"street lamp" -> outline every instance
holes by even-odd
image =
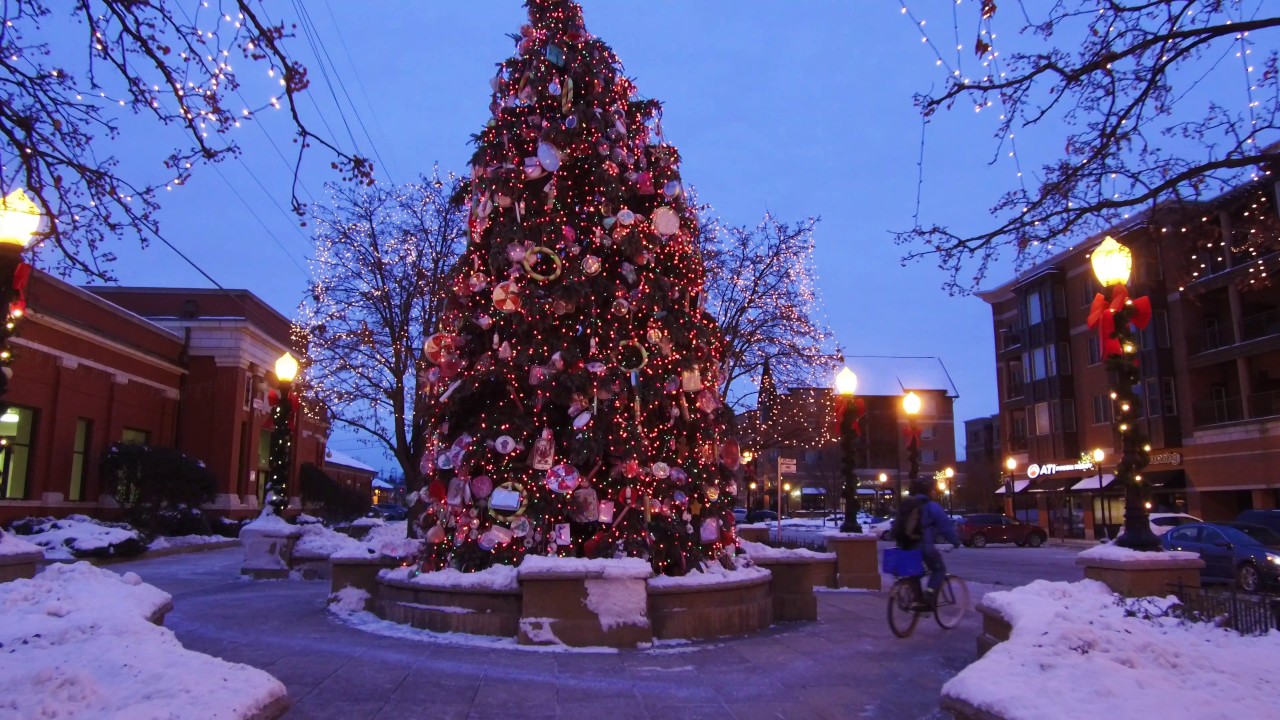
[[[1107,505],[1103,488],[1102,469],[1102,463],[1105,457],[1105,452],[1100,448],[1095,448],[1091,454],[1091,458],[1097,472],[1099,495],[1099,507],[1103,522],[1103,532],[1104,538],[1109,539],[1109,532],[1107,518]]]
[[[919,478],[920,452],[919,448],[920,434],[916,419],[921,409],[922,404],[918,394],[909,391],[903,398],[903,409],[908,419],[906,430],[909,467],[908,477],[909,483]],[[902,491],[901,484],[899,479],[898,496],[901,503]]]
[[[751,464],[755,457],[753,452],[749,450],[743,450],[741,454],[741,459],[743,464],[747,471],[747,476],[748,482],[747,487],[746,506],[749,511],[751,508],[751,492],[756,489],[756,484],[753,479],[754,473]]]
[[[269,460],[269,475],[264,504],[272,509],[277,516],[282,517],[288,502],[288,484],[291,462],[291,439],[290,422],[292,414],[292,402],[290,396],[292,385],[298,370],[298,361],[287,352],[275,362],[275,372],[278,383],[278,398],[272,410],[273,424]]]
[[[783,506],[779,508],[779,517],[787,516],[788,512],[784,512],[784,508],[789,508],[789,500],[792,487],[791,483],[788,482],[783,484],[782,488],[784,492]]]
[[[1115,467],[1115,478],[1125,487],[1125,524],[1123,533],[1116,541],[1118,545],[1136,550],[1161,551],[1160,541],[1150,529],[1140,472],[1149,462],[1149,448],[1136,422],[1139,399],[1133,391],[1141,379],[1135,354],[1137,350],[1134,328],[1143,329],[1150,320],[1151,311],[1149,298],[1130,299],[1126,286],[1133,264],[1131,251],[1109,236],[1092,252],[1091,262],[1095,275],[1107,294],[1097,293],[1090,310],[1088,327],[1098,327],[1106,367],[1111,378],[1114,425],[1120,436],[1120,454]]]
[[[0,201],[0,300],[6,312],[5,322],[0,329],[0,396],[4,395],[12,375],[11,363],[13,358],[8,343],[18,321],[25,313],[25,287],[31,268],[23,263],[23,254],[39,228],[42,218],[38,206],[19,187]]]
[[[886,491],[884,489],[888,479],[887,473],[881,472],[878,476],[877,504],[876,513],[878,515],[884,514],[886,507],[884,503],[884,498]]]
[[[1017,467],[1017,460],[1013,457],[1007,457],[1005,464],[1007,471],[1005,486],[1006,496],[1009,503],[1008,513],[1016,518],[1016,510],[1014,502],[1014,480]]]
[[[860,432],[859,421],[862,414],[862,409],[854,397],[857,386],[857,375],[845,366],[835,377],[835,403],[841,453],[842,494],[845,502],[844,509],[844,519],[840,528],[840,532],[860,533],[862,529],[856,517],[859,505],[857,496],[856,453],[856,441]]]
[[[953,511],[953,492],[952,479],[954,478],[955,472],[951,466],[947,468],[937,471],[934,476],[939,491],[943,492],[946,496],[948,503],[948,512]]]

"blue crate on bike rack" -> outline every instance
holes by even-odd
[[[923,575],[924,569],[921,551],[917,549],[907,550],[896,548],[886,548],[883,552],[882,567],[884,571],[898,577],[913,577]]]

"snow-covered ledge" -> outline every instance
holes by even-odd
[[[647,581],[652,575],[650,563],[637,558],[613,559],[591,559],[526,556],[517,570],[522,592],[522,611],[518,639],[520,644],[560,644],[577,647],[633,647],[651,642],[653,636],[648,614]]]
[[[1150,552],[1137,551],[1110,544],[1095,546],[1077,555],[1076,564],[1082,567],[1086,578],[1103,582],[1114,592],[1128,597],[1167,596],[1179,587],[1200,587],[1200,571],[1205,565],[1196,553],[1176,551]]]
[[[4,531],[0,531],[0,583],[21,578],[33,578],[36,573],[37,564],[45,560],[43,548]]]
[[[243,527],[238,535],[246,556],[240,573],[257,579],[283,579],[289,577],[289,564],[293,546],[303,531],[299,526],[290,524],[280,517],[270,513],[265,513]]]

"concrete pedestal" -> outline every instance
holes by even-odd
[[[29,579],[35,576],[38,564],[45,559],[42,551],[0,555],[0,582],[4,582],[17,579]]]
[[[1114,592],[1127,597],[1168,596],[1178,587],[1194,588],[1200,586],[1200,571],[1206,563],[1198,558],[1178,557],[1171,553],[1146,553],[1134,553],[1135,558],[1131,560],[1101,558],[1077,557],[1076,564],[1082,567],[1086,578],[1103,582]]]
[[[739,526],[736,529],[737,535],[740,539],[751,542],[764,543],[769,539],[770,533],[769,529],[765,527]]]
[[[290,570],[289,564],[293,547],[301,533],[301,528],[273,515],[260,517],[242,528],[238,536],[245,553],[245,559],[240,573],[257,579],[283,579],[288,578]]]
[[[331,593],[335,593],[347,587],[353,587],[367,592],[371,597],[364,609],[368,610],[376,607],[380,594],[380,586],[377,575],[384,569],[399,567],[404,561],[398,558],[379,557],[364,558],[329,558],[329,577],[331,581]]]
[[[636,560],[561,561],[561,559],[529,557],[519,567],[519,577],[522,593],[522,613],[517,639],[520,644],[560,644],[577,647],[601,646],[623,648],[652,642],[653,634],[648,615],[647,579],[652,573],[647,562]]]
[[[785,556],[783,557],[752,557],[755,564],[768,570],[772,573],[771,589],[773,604],[773,618],[775,622],[800,621],[817,621],[817,598],[814,592],[815,565],[824,560]]]
[[[880,590],[882,585],[876,539],[870,536],[846,534],[827,536],[827,549],[836,553],[836,587]]]

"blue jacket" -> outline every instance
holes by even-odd
[[[939,503],[921,496],[916,497],[928,500],[922,509],[921,518],[921,526],[923,535],[922,542],[924,548],[933,548],[939,537],[948,541],[954,545],[960,543],[953,521],[946,513]]]

